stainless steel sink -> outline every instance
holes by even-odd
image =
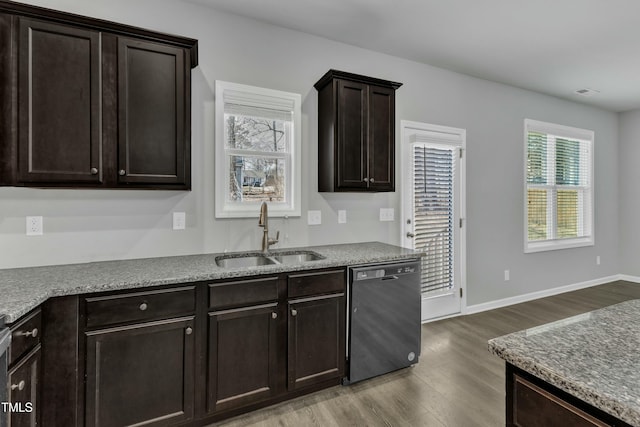
[[[273,256],[279,263],[284,264],[298,264],[311,261],[315,261],[320,260],[325,258],[315,252],[307,251],[295,251],[297,252],[278,254],[274,254]]]
[[[283,264],[287,265],[294,264],[299,264],[324,259],[324,257],[314,252],[301,250],[302,251],[287,251],[270,253],[266,254],[262,253],[236,254],[222,255],[215,258],[216,263],[219,267],[226,268],[235,268],[252,267],[277,264]]]
[[[266,255],[256,254],[243,256],[233,255],[228,255],[216,257],[215,261],[219,267],[228,268],[234,268],[251,267],[267,265],[276,264],[276,261]]]

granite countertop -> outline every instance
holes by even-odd
[[[12,323],[51,297],[184,283],[303,270],[393,261],[419,257],[420,253],[407,249],[378,242],[317,246],[272,250],[271,253],[307,250],[320,254],[324,259],[296,264],[276,264],[253,267],[233,268],[221,268],[216,265],[215,258],[222,255],[231,255],[221,253],[115,261],[10,269],[0,269],[0,317],[5,316],[5,323]]]
[[[491,352],[514,365],[633,426],[640,426],[640,300],[633,300],[490,340],[488,345]]]

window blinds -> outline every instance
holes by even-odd
[[[590,237],[592,233],[592,179],[591,175],[592,155],[591,151],[592,139],[584,139],[582,134],[573,135],[569,132],[528,123],[526,133],[527,154],[526,161],[526,180],[527,238],[528,242],[549,242]]]
[[[454,173],[456,148],[444,148],[423,144],[414,144],[413,151],[414,185],[413,183],[414,248],[427,253],[422,259],[422,292],[433,292],[451,289],[454,284],[454,254],[453,250],[454,234]]]

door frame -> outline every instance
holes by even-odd
[[[466,208],[466,130],[464,129],[405,120],[401,120],[401,180],[402,184],[401,201],[401,233],[400,238],[401,246],[408,247],[406,234],[409,230],[406,220],[410,214],[408,207],[412,189],[410,184],[412,180],[411,174],[413,169],[411,165],[411,136],[420,133],[432,139],[434,144],[439,142],[450,146],[455,140],[460,147],[462,153],[459,164],[460,174],[458,188],[460,200],[456,222],[461,220],[461,226],[459,230],[459,266],[460,288],[462,292],[460,312],[432,319],[424,320],[423,323],[466,314],[467,310],[467,293],[466,234],[467,225]]]

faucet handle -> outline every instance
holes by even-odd
[[[276,234],[275,240],[274,238],[269,238],[268,240],[268,244],[269,246],[274,244],[278,243],[279,239],[280,231],[278,230]]]

